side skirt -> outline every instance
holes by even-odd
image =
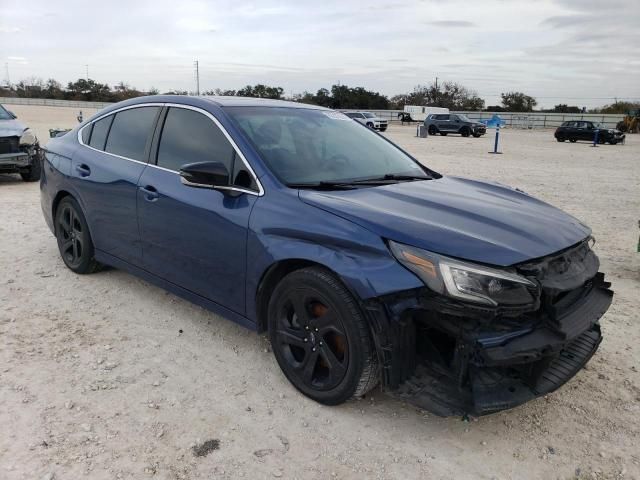
[[[95,257],[98,262],[123,270],[140,278],[164,289],[180,297],[230,320],[235,322],[252,331],[257,331],[257,324],[246,317],[231,310],[219,304],[183,288],[171,282],[165,280],[149,272],[102,251],[95,249]]]

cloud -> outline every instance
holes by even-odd
[[[20,31],[20,28],[16,27],[12,27],[4,26],[0,25],[0,33],[16,33]]]
[[[586,24],[598,21],[598,17],[590,15],[578,14],[580,15],[571,15],[555,16],[547,18],[539,24],[543,26],[548,26],[554,28],[563,28],[577,26]]]
[[[467,21],[445,20],[440,21],[434,21],[428,22],[429,24],[440,27],[464,28],[475,27],[476,25],[472,22]]]

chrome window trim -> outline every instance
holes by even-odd
[[[154,168],[173,173],[179,176],[179,172],[150,163],[144,162],[97,149],[89,145],[85,144],[82,140],[82,131],[96,122],[106,117],[128,109],[148,107],[166,107],[181,108],[198,112],[209,118],[222,132],[226,139],[230,143],[257,185],[258,191],[232,186],[227,186],[215,187],[219,190],[237,191],[257,196],[263,196],[265,192],[263,187],[258,177],[242,152],[234,140],[216,117],[209,112],[201,108],[189,105],[174,103],[155,103],[145,103],[132,105],[108,112],[95,119],[78,129],[77,136],[78,143],[85,147],[98,152],[118,158],[149,166]]]

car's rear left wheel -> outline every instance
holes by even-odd
[[[71,197],[65,197],[61,201],[56,210],[55,221],[55,231],[60,254],[65,265],[71,270],[79,274],[86,274],[95,272],[101,269],[101,265],[95,260],[94,253],[94,248],[87,223],[82,211],[76,200]]]
[[[289,273],[275,288],[270,300],[268,310],[269,336],[276,359],[286,377],[299,391],[316,401],[328,405],[337,405],[351,398],[363,395],[378,383],[378,364],[376,352],[367,323],[354,297],[331,272],[319,267],[311,267]]]

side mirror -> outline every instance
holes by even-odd
[[[219,162],[199,162],[183,165],[180,170],[180,174],[182,183],[188,186],[204,188],[214,188],[224,186],[228,186],[230,175],[228,170],[225,165]]]

